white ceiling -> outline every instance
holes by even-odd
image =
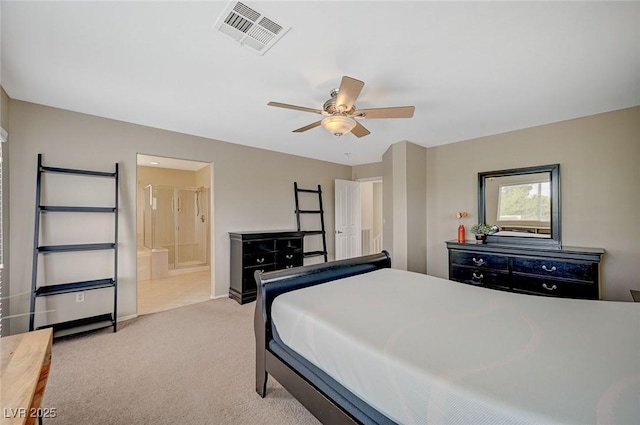
[[[33,2],[1,1],[1,83],[11,98],[215,139],[351,165],[380,161],[388,146],[404,139],[427,147],[640,105],[640,2],[500,2],[264,1],[248,0],[243,3],[292,29],[263,56],[257,55],[212,28],[228,2],[111,1]],[[352,135],[335,138],[319,127],[301,134],[290,131],[318,120],[318,115],[266,106],[271,100],[319,109],[344,74],[366,82],[357,104],[358,108],[416,105],[413,119],[383,119],[362,121],[372,134],[358,140]]]
[[[159,168],[177,169],[191,171],[196,171],[210,164],[207,163],[166,157],[137,154],[137,166],[143,166]]]

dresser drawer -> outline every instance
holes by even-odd
[[[522,257],[513,257],[513,271],[514,275],[521,274],[530,274],[543,276],[546,278],[560,278],[587,281],[594,281],[595,277],[594,268],[592,263],[582,262],[574,262],[551,259],[532,258]]]
[[[303,265],[303,255],[302,250],[279,252],[276,255],[276,264],[278,268],[288,268],[295,267]]]
[[[605,251],[599,248],[557,247],[538,246],[532,243],[526,245],[501,243],[473,244],[465,244],[448,240],[447,245],[449,252],[449,276],[451,280],[527,294],[572,298],[599,299],[600,295],[599,270],[601,259]]]
[[[451,268],[451,272],[450,279],[461,282],[481,286],[487,286],[508,289],[508,273],[484,268],[473,268],[453,265]]]
[[[598,299],[599,290],[596,284],[592,283],[589,284],[580,282],[559,280],[555,279],[530,277],[515,276],[512,280],[512,288],[514,292],[518,292],[559,297],[590,299]]]
[[[254,240],[252,241],[247,241],[243,242],[243,246],[242,249],[244,254],[261,253],[267,253],[275,251],[275,240]]]
[[[302,238],[291,238],[289,239],[282,239],[276,240],[276,250],[278,251],[301,250],[303,242],[302,243]]]
[[[495,270],[499,270],[508,271],[508,257],[504,256],[480,253],[458,251],[452,250],[450,253],[450,260],[452,264],[483,268],[487,268]]]
[[[276,268],[274,264],[264,266],[248,267],[243,269],[243,288],[245,289],[256,290],[255,272],[258,271],[264,272],[268,272],[276,270]]]
[[[243,267],[260,266],[275,263],[275,253],[256,253],[254,254],[245,254],[243,257]]]

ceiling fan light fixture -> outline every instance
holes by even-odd
[[[355,119],[348,117],[344,115],[333,115],[322,119],[321,124],[328,132],[337,137],[339,137],[345,134],[350,132],[355,127],[357,123]]]

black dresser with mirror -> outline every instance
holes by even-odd
[[[493,231],[486,238],[486,242],[472,241],[464,243],[453,241],[446,242],[449,253],[449,280],[490,288],[530,294],[583,299],[600,299],[600,264],[605,250],[597,248],[566,247],[561,244],[560,183],[560,165],[548,165],[478,173],[478,221],[492,227]]]

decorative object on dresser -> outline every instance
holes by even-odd
[[[254,277],[255,271],[265,272],[295,267],[303,265],[303,232],[293,230],[289,231],[264,231],[230,232],[230,282],[229,297],[242,304],[256,300],[256,285]]]
[[[462,219],[467,217],[468,213],[463,211],[461,212],[456,212],[456,218],[458,219],[459,223],[457,237],[458,242],[460,243],[464,243],[465,241],[465,235],[466,231],[464,226],[461,221]]]
[[[490,288],[522,293],[560,297],[590,299],[600,299],[599,280],[599,266],[604,250],[597,248],[564,247],[560,249],[541,246],[524,245],[520,246],[495,244],[461,244],[454,241],[446,241],[449,252],[449,280]]]
[[[470,232],[474,234],[476,239],[480,243],[485,243],[487,235],[491,234],[492,230],[492,227],[485,224],[477,224],[473,226],[472,226],[470,230]]]

